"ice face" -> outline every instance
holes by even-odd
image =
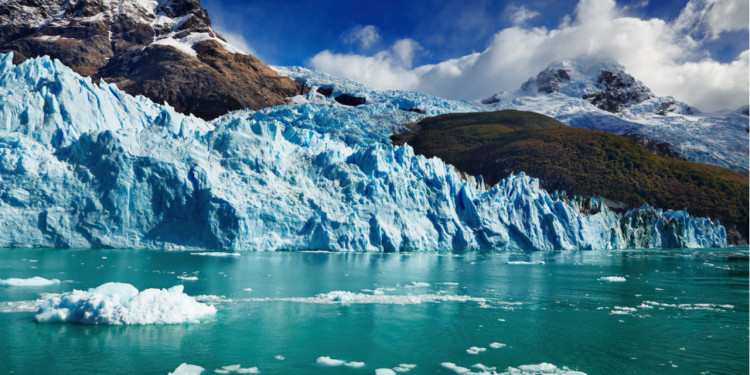
[[[52,295],[42,304],[34,318],[37,323],[56,323],[61,322],[68,323],[118,325],[139,324],[167,324],[193,323],[216,314],[216,309],[212,306],[198,302],[193,298],[183,293],[183,286],[179,285],[168,289],[147,289],[139,292],[135,287],[129,284],[112,282],[85,291],[77,290],[59,295]]]
[[[512,175],[489,189],[461,177],[454,168],[438,159],[415,155],[409,145],[393,147],[387,138],[403,121],[418,119],[432,113],[472,110],[470,104],[403,92],[354,92],[368,97],[367,104],[351,107],[313,97],[298,97],[296,105],[271,107],[260,111],[237,111],[208,123],[155,104],[141,97],[133,98],[108,85],[95,85],[48,57],[29,60],[15,67],[6,55],[0,61],[0,94],[8,99],[0,105],[0,229],[0,246],[149,248],[154,249],[390,251],[606,249],[637,247],[709,247],[726,245],[725,228],[713,221],[693,218],[685,212],[660,211],[646,206],[620,216],[593,199],[584,210],[581,202],[558,199],[539,188],[538,181],[524,174]],[[425,114],[403,110],[411,106],[422,109]]]

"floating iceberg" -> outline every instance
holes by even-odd
[[[599,201],[569,201],[540,189],[538,181],[524,174],[512,175],[489,189],[438,159],[415,155],[409,145],[392,147],[387,136],[404,121],[425,116],[405,109],[411,105],[430,113],[471,110],[470,104],[403,92],[374,93],[372,102],[356,107],[297,98],[300,104],[234,112],[208,123],[155,104],[141,97],[132,97],[107,84],[96,85],[57,62],[43,56],[14,66],[9,55],[0,55],[0,97],[9,98],[0,105],[0,247],[50,247],[249,250],[416,251],[603,249],[642,247],[726,247],[726,232],[718,222],[694,218],[685,212],[663,211],[644,206],[623,216],[611,211]]]
[[[600,281],[615,282],[625,282],[626,280],[626,278],[621,276],[605,276],[599,278]]]
[[[193,298],[183,293],[183,286],[179,285],[168,289],[147,289],[139,292],[133,285],[122,283],[107,283],[87,291],[76,290],[60,295],[52,295],[42,304],[34,318],[37,323],[56,323],[60,322],[85,324],[124,325],[195,323],[202,319],[215,315],[216,309],[212,306],[198,302]]]
[[[188,363],[183,363],[174,370],[174,371],[169,373],[169,375],[198,375],[202,374],[205,370],[204,368],[196,365],[186,364]]]
[[[60,280],[56,279],[51,279],[51,280],[36,276],[31,278],[22,279],[18,278],[0,279],[0,286],[22,286],[37,287],[54,285],[60,283]]]

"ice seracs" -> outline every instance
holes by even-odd
[[[183,293],[183,286],[179,285],[168,289],[148,289],[140,291],[130,284],[111,282],[86,291],[76,290],[59,295],[52,295],[42,304],[34,318],[37,323],[67,323],[117,325],[126,325],[195,323],[201,320],[215,315],[216,311],[214,307],[197,301],[192,297]]]
[[[96,85],[49,58],[31,59],[15,67],[7,55],[0,57],[0,94],[12,98],[0,106],[0,246],[151,248],[160,249],[386,251],[608,249],[636,247],[709,247],[726,245],[726,232],[718,222],[695,218],[682,211],[661,211],[646,206],[620,216],[595,199],[585,211],[575,201],[565,201],[540,189],[538,181],[522,173],[510,176],[490,188],[466,178],[440,160],[416,155],[408,145],[393,147],[387,137],[403,120],[427,115],[403,109],[410,105],[436,112],[470,109],[468,104],[411,93],[373,91],[367,104],[354,107],[329,102],[316,104],[302,97],[300,103],[254,111],[237,111],[210,122],[177,113],[141,97],[133,98],[108,85]]]

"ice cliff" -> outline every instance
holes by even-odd
[[[469,178],[462,178],[449,164],[415,155],[409,146],[393,147],[386,137],[403,122],[416,120],[428,114],[472,110],[473,104],[439,99],[416,93],[367,91],[361,87],[336,88],[367,97],[366,105],[344,106],[313,90],[294,104],[255,111],[236,111],[209,123],[153,103],[142,97],[131,97],[111,85],[91,83],[58,62],[42,57],[14,66],[9,55],[0,56],[0,247],[92,247],[184,249],[387,251],[606,249],[637,247],[711,247],[727,245],[725,230],[718,222],[692,217],[683,211],[663,211],[644,206],[621,217],[597,201],[570,201],[541,191],[536,180],[522,174],[510,176],[489,189]]]

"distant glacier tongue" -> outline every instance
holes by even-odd
[[[645,206],[621,217],[594,200],[587,205],[556,199],[540,188],[536,180],[523,174],[510,176],[486,191],[461,178],[454,168],[438,160],[415,155],[409,146],[394,147],[386,140],[390,130],[420,116],[401,107],[417,104],[431,114],[472,109],[469,105],[412,93],[370,92],[367,104],[352,108],[328,103],[272,107],[261,111],[238,111],[208,123],[155,104],[142,97],[132,97],[107,84],[96,85],[57,62],[41,57],[13,66],[10,55],[0,58],[0,207],[0,247],[94,247],[184,249],[387,251],[606,249],[637,247],[701,247],[726,246],[726,233],[719,223],[692,217],[685,212],[664,212]]]

